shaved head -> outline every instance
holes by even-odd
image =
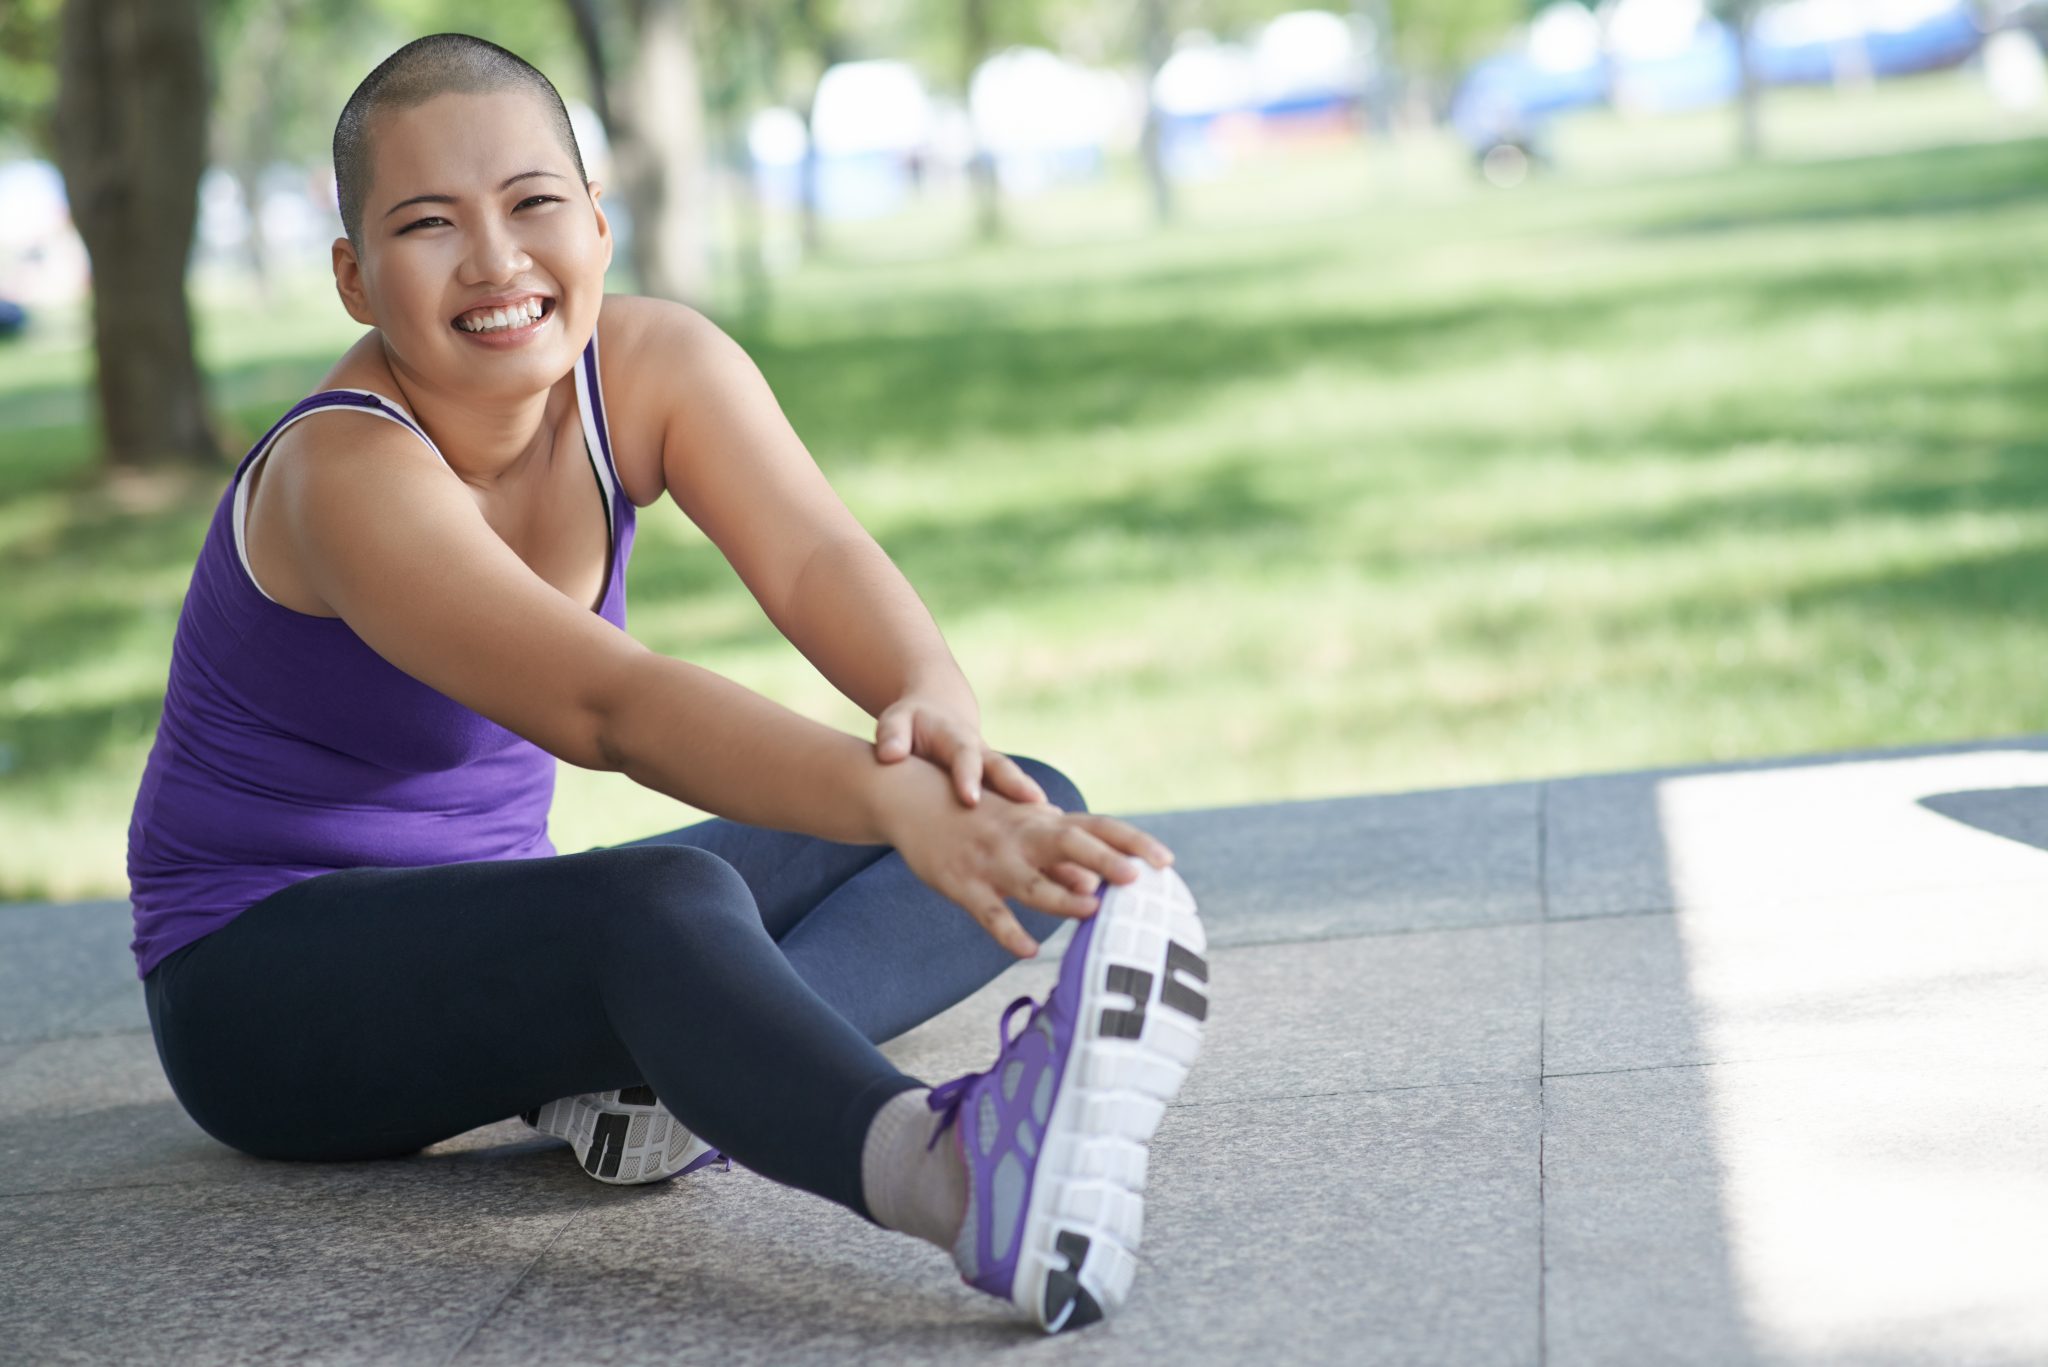
[[[363,215],[374,168],[373,121],[378,114],[406,111],[443,94],[491,94],[509,90],[527,90],[540,100],[552,126],[575,167],[580,183],[588,180],[565,106],[555,87],[541,72],[510,51],[469,34],[441,33],[419,38],[391,54],[360,83],[346,104],[334,131],[333,154],[340,214],[349,242],[361,256]]]

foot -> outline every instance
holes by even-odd
[[[677,1122],[646,1086],[564,1097],[522,1114],[521,1119],[539,1132],[568,1140],[586,1174],[610,1184],[638,1184],[662,1180],[699,1168],[724,1157]]]
[[[993,1067],[934,1088],[929,1105],[943,1114],[931,1142],[952,1128],[968,1173],[967,1215],[952,1253],[965,1281],[1024,1308],[1048,1334],[1079,1327],[1109,1315],[1127,1296],[1136,1273],[1148,1142],[1197,1054],[1207,1007],[1206,939],[1189,889],[1174,871],[1145,865],[1134,883],[1103,885],[1097,912],[1078,923],[1055,985],[1043,1005],[1021,997],[1003,1014],[1001,1050]],[[1027,1003],[1033,1008],[1021,1031],[1010,1037],[1010,1019]]]

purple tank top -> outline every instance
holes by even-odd
[[[320,873],[363,866],[402,867],[554,855],[547,827],[557,762],[551,754],[406,674],[375,653],[340,619],[302,614],[269,598],[250,572],[245,552],[246,474],[285,428],[313,413],[346,407],[400,423],[438,450],[409,414],[370,390],[338,389],[317,393],[290,409],[244,457],[214,510],[175,629],[163,714],[136,796],[126,847],[139,978],[175,950],[220,928],[271,892]],[[607,515],[612,560],[598,614],[624,630],[624,577],[635,531],[635,508],[620,487],[603,410],[594,334],[574,371],[584,439]]]

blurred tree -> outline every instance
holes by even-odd
[[[973,114],[971,95],[973,78],[980,67],[994,52],[994,26],[990,0],[958,0],[960,11],[959,85],[967,104],[973,140],[969,169],[976,205],[977,234],[984,243],[1002,237],[1004,229],[998,169],[993,151],[988,147],[983,132]]]
[[[1740,78],[1739,101],[1739,149],[1744,160],[1755,160],[1763,154],[1760,124],[1760,91],[1754,56],[1753,25],[1762,0],[1711,0],[1712,13],[1730,27],[1735,38]]]
[[[213,463],[219,455],[195,358],[184,280],[195,227],[198,182],[205,163],[210,84],[200,0],[67,0],[59,23],[54,144],[72,215],[91,260],[93,333],[103,459],[112,466],[134,468]]]
[[[631,216],[630,256],[640,292],[693,304],[705,303],[709,282],[708,165],[703,97],[695,46],[698,15],[690,0],[630,0],[600,9],[597,0],[566,0],[593,89],[603,89],[602,102],[593,105],[606,125],[614,174]],[[611,60],[612,52],[629,53],[622,66]]]
[[[766,5],[742,0],[712,0],[707,17],[711,21],[700,28],[700,56],[707,75],[705,97],[708,117],[714,131],[714,171],[729,189],[734,211],[733,261],[740,288],[740,311],[752,319],[765,315],[770,302],[770,284],[764,256],[762,206],[748,139],[750,115],[774,96],[776,58],[780,47],[773,14]]]
[[[818,192],[819,157],[816,146],[816,97],[825,70],[852,58],[851,44],[841,17],[839,0],[788,0],[790,19],[802,51],[813,65],[795,103],[805,130],[805,146],[799,185],[802,242],[805,255],[816,255],[823,247],[823,235]]]
[[[1158,75],[1172,52],[1171,0],[1139,0],[1141,11],[1140,67],[1145,91],[1145,110],[1140,145],[1140,154],[1152,202],[1155,222],[1164,225],[1176,216],[1173,189],[1164,154],[1164,115],[1158,101]]]
[[[1438,117],[1459,75],[1468,64],[1499,42],[1526,15],[1526,0],[1390,0],[1386,7],[1392,30],[1390,48],[1405,72],[1404,84],[1426,108],[1430,118]]]
[[[276,286],[264,221],[265,171],[279,163],[323,164],[330,155],[332,128],[353,86],[348,69],[312,59],[313,53],[353,50],[370,38],[365,12],[355,0],[209,0],[210,48],[220,75],[210,127],[211,161],[235,177],[248,218],[243,252],[258,296],[268,302]],[[279,71],[297,72],[294,80],[278,80]]]

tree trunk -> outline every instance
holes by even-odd
[[[237,163],[231,171],[241,192],[247,214],[246,235],[242,250],[257,300],[266,307],[274,302],[275,283],[272,276],[270,254],[262,220],[262,170],[264,161],[253,156]]]
[[[733,202],[733,254],[740,285],[739,308],[742,316],[757,323],[766,318],[772,299],[766,263],[763,197],[750,146],[748,112],[754,102],[746,96],[750,86],[772,100],[776,71],[771,17],[745,0],[719,0],[719,21],[731,39],[727,48],[738,78],[732,83],[733,97],[718,123],[719,168]]]
[[[636,0],[632,7],[633,53],[630,66],[610,93],[612,160],[632,216],[631,258],[641,293],[696,305],[707,299],[709,281],[709,183],[703,106],[686,0]]]
[[[818,196],[819,163],[814,122],[818,82],[814,82],[804,100],[801,113],[805,134],[805,148],[799,174],[799,206],[802,251],[806,257],[816,256],[823,248],[822,216]],[[848,58],[848,50],[838,32],[826,21],[815,0],[795,0],[796,23],[819,61],[820,81],[824,72]]]
[[[69,0],[59,24],[56,151],[72,216],[91,258],[94,337],[103,458],[111,466],[132,468],[217,463],[222,455],[206,414],[203,383],[196,364],[184,277],[195,228],[198,182],[204,166],[209,95],[199,0]]]
[[[1163,137],[1163,114],[1158,104],[1156,88],[1159,71],[1170,55],[1171,39],[1167,0],[1142,0],[1143,45],[1146,110],[1141,139],[1141,155],[1150,190],[1155,219],[1161,225],[1171,222],[1175,213],[1173,189],[1164,158]]]
[[[1755,59],[1753,29],[1756,7],[1753,1],[1739,6],[1734,16],[1734,31],[1740,75],[1739,110],[1739,151],[1743,160],[1752,161],[1759,159],[1763,153],[1760,126],[1760,91]]]
[[[984,143],[979,123],[973,118],[971,100],[967,100],[968,117],[972,146],[969,162],[969,172],[976,208],[977,237],[985,243],[1002,238],[1004,227],[998,170],[992,152]],[[961,85],[964,101],[971,93],[971,83],[975,72],[988,55],[990,43],[989,0],[963,0],[962,20]]]
[[[800,224],[800,237],[804,258],[816,257],[823,249],[822,216],[818,200],[819,156],[816,148],[814,114],[816,91],[814,87],[802,113],[805,133],[805,146],[799,169],[798,205]]]
[[[594,0],[565,0],[584,60],[593,109],[605,129],[608,142],[613,138],[613,122],[609,99],[609,79],[602,34],[602,22]]]
[[[276,156],[281,114],[277,73],[292,56],[288,50],[289,27],[301,6],[284,0],[274,0],[255,9],[232,56],[233,68],[224,73],[218,104],[222,117],[212,126],[212,161],[227,168],[239,187],[248,218],[243,252],[258,300],[266,306],[273,302],[275,289],[271,255],[262,217],[262,174]]]

